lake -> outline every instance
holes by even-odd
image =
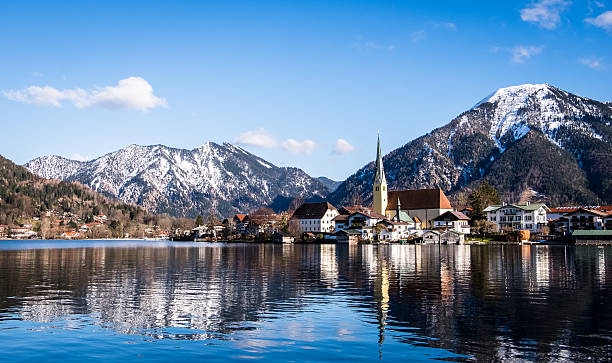
[[[368,361],[483,360],[603,360],[612,357],[612,248],[559,246],[317,245],[230,244],[136,241],[0,241],[0,343],[3,361],[165,361],[194,360],[219,361],[253,359],[272,361],[327,361],[350,360]]]

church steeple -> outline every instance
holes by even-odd
[[[385,183],[386,185],[386,179],[384,171],[384,165],[382,160],[382,156],[380,142],[380,135],[378,135],[377,149],[376,166],[375,180],[374,183]]]
[[[378,135],[377,151],[376,164],[375,176],[373,186],[373,211],[382,215],[386,215],[386,210],[388,202],[387,199],[387,185],[382,157],[380,142],[380,136]]]

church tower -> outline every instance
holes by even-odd
[[[380,143],[380,138],[378,135],[377,155],[376,162],[376,166],[375,177],[373,187],[373,211],[382,215],[386,215],[387,203],[388,205],[387,196],[387,185],[382,158]]]

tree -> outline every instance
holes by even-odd
[[[472,220],[479,220],[487,218],[483,211],[487,206],[497,204],[502,204],[497,190],[485,181],[483,181],[479,187],[471,193],[469,197],[468,196],[469,203],[472,209]]]
[[[195,222],[196,227],[199,226],[203,226],[205,224],[203,216],[200,214],[196,217]]]
[[[112,220],[109,226],[113,237],[118,238],[123,237],[123,227],[121,222],[116,220]]]
[[[288,225],[288,232],[291,236],[296,237],[300,237],[302,233],[301,224],[300,226],[300,221],[296,219],[290,219]]]

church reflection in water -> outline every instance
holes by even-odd
[[[160,247],[115,247],[0,250],[0,316],[43,322],[71,315],[85,315],[119,332],[144,335],[159,339],[225,339],[241,332],[256,329],[255,323],[290,313],[298,314],[332,298],[342,301],[377,332],[379,354],[383,354],[388,338],[408,344],[443,348],[475,358],[508,357],[557,359],[561,357],[578,360],[609,353],[608,345],[612,337],[612,249],[558,246],[495,246],[383,245],[238,245],[175,245]]]

